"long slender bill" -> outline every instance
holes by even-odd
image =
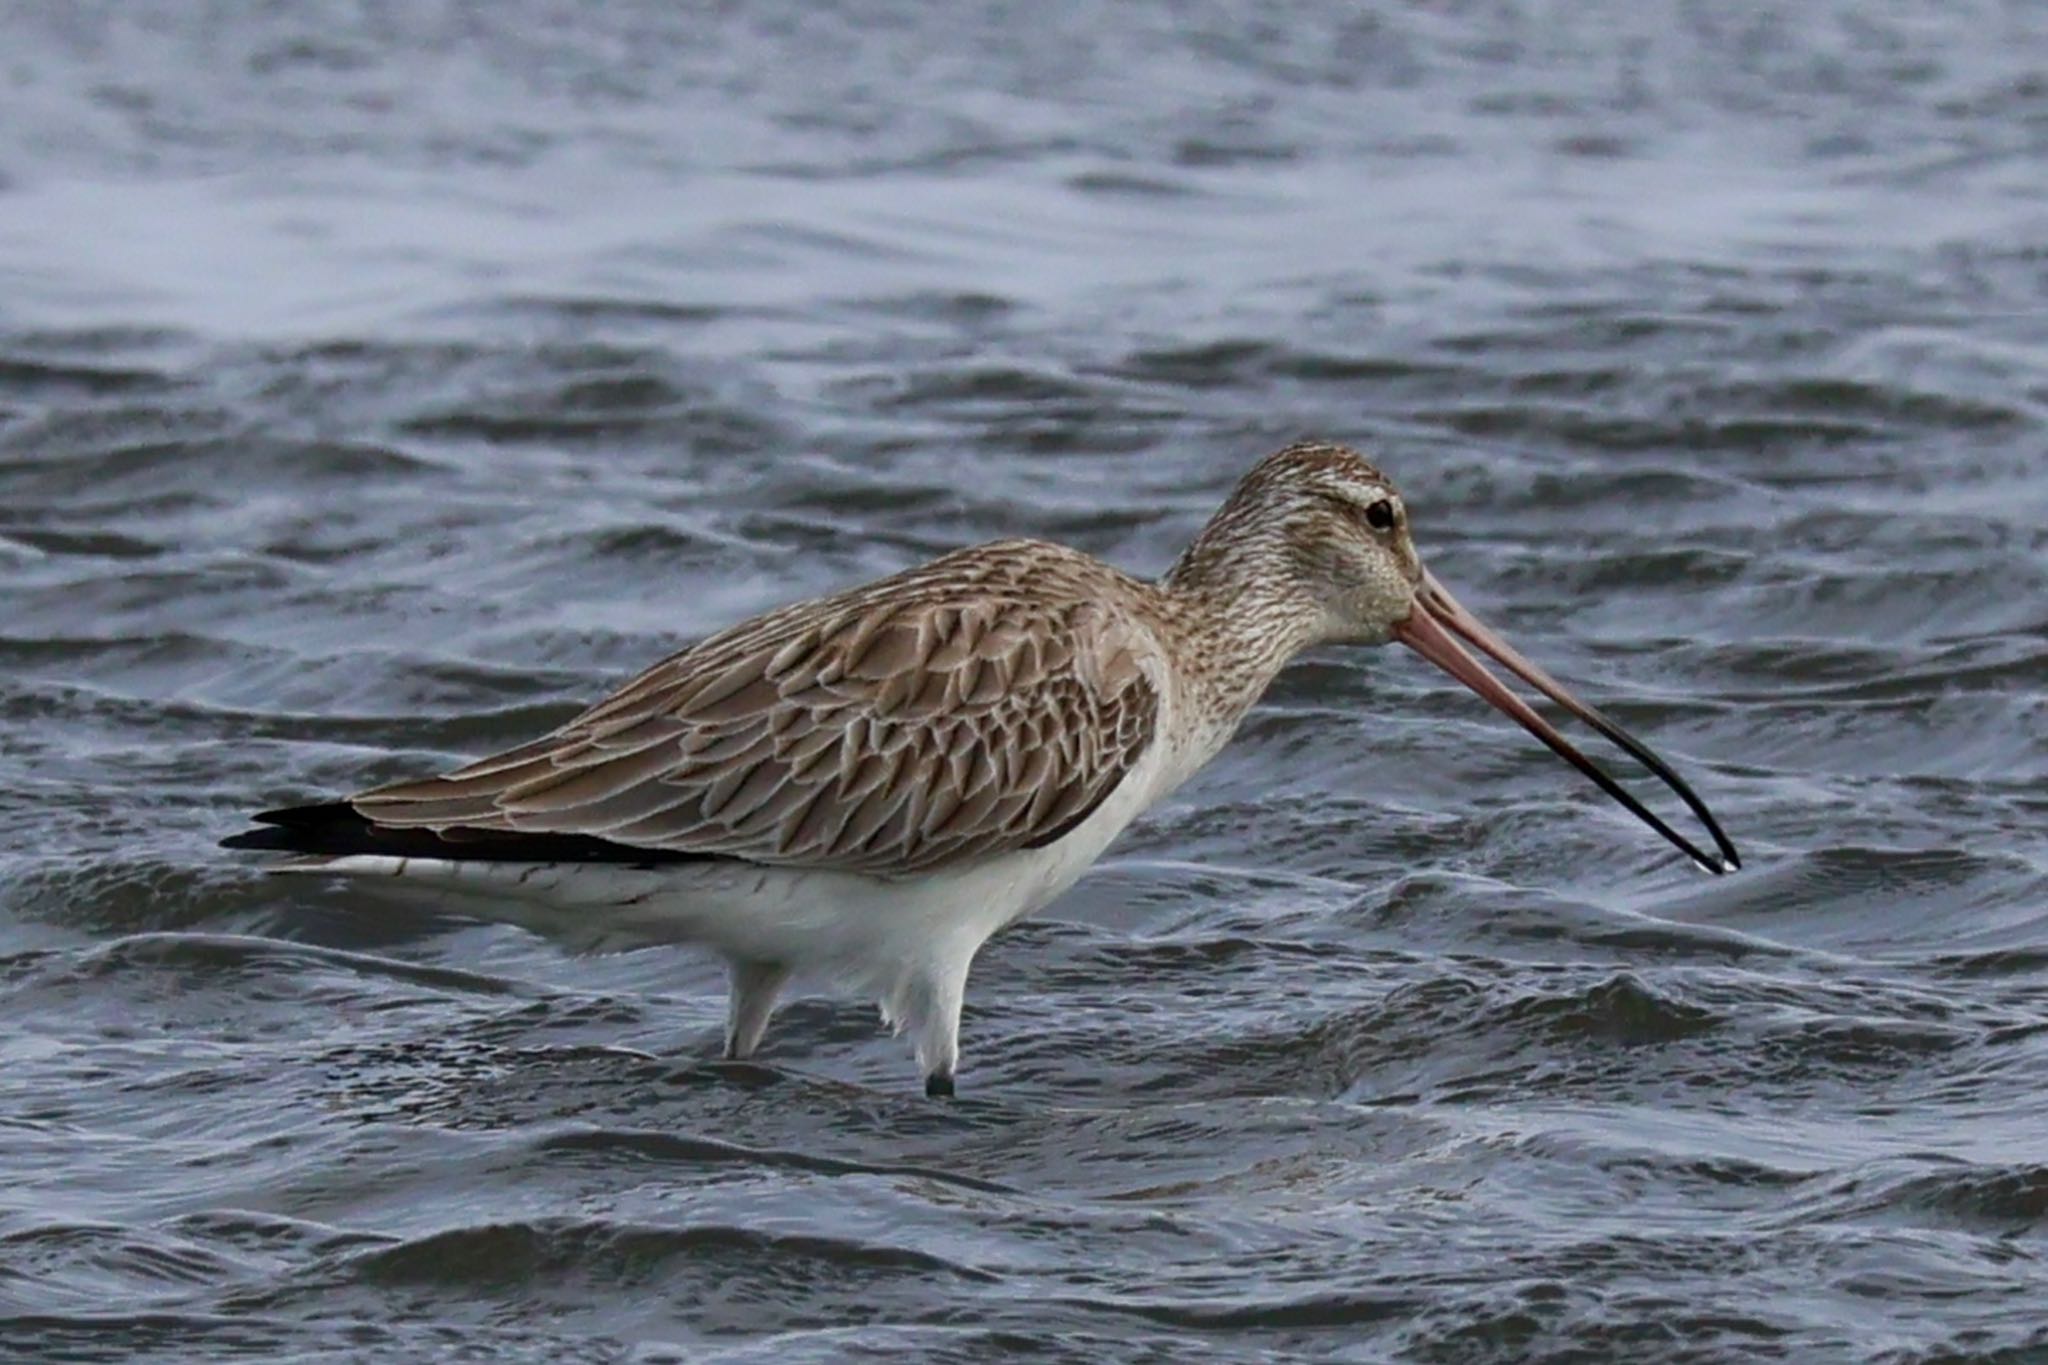
[[[1659,757],[1603,714],[1574,697],[1555,679],[1521,655],[1462,606],[1425,570],[1415,609],[1392,629],[1394,636],[1511,717],[1656,832],[1707,870],[1721,874],[1741,866],[1737,850],[1700,797]],[[1461,636],[1630,754],[1667,785],[1700,820],[1717,846],[1718,856],[1704,851],[1657,816],[1562,736],[1558,731],[1496,678],[1457,638]]]

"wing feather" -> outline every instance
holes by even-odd
[[[428,779],[384,787],[352,798],[358,812],[384,826],[598,837],[634,848],[727,857],[769,865],[876,872],[916,871],[1046,844],[1086,817],[1124,779],[1156,737],[1160,697],[1140,658],[1157,655],[1157,641],[1113,604],[1119,591],[1148,590],[1083,556],[1033,542],[1006,542],[948,558],[850,593],[788,607],[722,633],[656,664],[550,735]]]

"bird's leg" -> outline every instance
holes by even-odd
[[[739,1060],[750,1057],[758,1046],[770,1020],[780,991],[790,976],[790,968],[781,964],[735,959],[730,964],[729,1006],[725,1050],[726,1059]]]
[[[951,989],[937,992],[927,1012],[916,1023],[916,1054],[924,1079],[926,1096],[930,1098],[952,1098],[955,1093],[955,1077],[959,1056],[958,1032],[964,992],[964,973],[952,979]]]
[[[884,1017],[898,1033],[910,1032],[914,1042],[917,1060],[924,1077],[926,1096],[937,1098],[954,1096],[959,1053],[958,1033],[967,971],[972,959],[972,950],[954,959],[930,963],[902,979],[883,1005]]]

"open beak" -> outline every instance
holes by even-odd
[[[1723,873],[1741,867],[1737,851],[1701,798],[1655,753],[1599,712],[1576,698],[1551,676],[1526,659],[1458,603],[1426,569],[1410,616],[1393,627],[1393,635],[1513,718],[1651,828],[1710,872]],[[1719,853],[1711,855],[1671,828],[1570,743],[1558,731],[1504,685],[1459,640],[1460,636],[1629,753],[1672,789],[1708,830]]]

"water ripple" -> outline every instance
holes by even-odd
[[[224,26],[152,0],[12,12],[0,166],[0,1331],[5,1358],[729,1360],[2027,1360],[2043,1356],[2048,936],[2048,532],[2048,286],[2039,239],[2043,37],[2016,9],[1592,2],[1575,6],[808,6],[264,6]],[[1303,434],[1355,440],[1401,482],[1428,562],[1475,610],[1685,770],[1743,847],[1741,876],[1697,875],[1504,719],[1403,651],[1317,650],[1286,675],[1218,762],[1135,826],[1097,875],[981,953],[968,999],[960,1099],[927,1103],[873,1008],[799,984],[753,1061],[722,1062],[722,970],[680,948],[588,953],[395,893],[260,875],[213,846],[252,809],[399,778],[541,733],[651,660],[746,615],[995,535],[1044,535],[1156,574],[1255,455]]]

